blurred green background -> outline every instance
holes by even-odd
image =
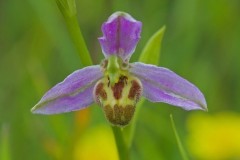
[[[190,159],[203,160],[231,160],[240,159],[240,39],[240,0],[234,0],[109,0],[100,0],[96,1],[82,0],[76,0],[79,23],[84,37],[94,63],[98,65],[103,57],[97,38],[101,36],[101,24],[115,11],[121,10],[127,12],[143,23],[142,37],[131,61],[136,61],[145,44],[152,34],[165,24],[167,28],[164,36],[161,53],[160,65],[169,68],[198,86],[205,96],[208,104],[209,112],[195,111],[188,112],[176,107],[161,103],[155,104],[146,101],[141,109],[137,123],[136,131],[131,149],[131,158],[135,160],[177,160],[181,158],[171,124],[169,114],[173,114],[178,132]],[[109,126],[99,106],[94,105],[88,109],[81,111],[53,116],[33,115],[30,110],[48,89],[62,80],[73,71],[82,67],[79,57],[70,38],[63,18],[54,0],[29,0],[23,1],[15,0],[7,1],[1,0],[0,5],[0,150],[0,160],[40,160],[97,159],[101,160],[116,159],[116,150],[112,134]]]

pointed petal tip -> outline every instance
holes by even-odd
[[[48,114],[40,111],[36,109],[31,109],[31,113],[34,114],[41,114],[48,115]]]
[[[55,113],[46,112],[46,108],[45,110],[44,106],[42,106],[42,103],[38,102],[40,103],[38,103],[33,107],[32,107],[30,111],[31,111],[32,114],[45,114],[45,115],[49,114],[53,114]]]
[[[199,106],[199,110],[205,111],[208,112],[208,109],[205,97],[204,96],[200,90],[196,87],[198,91],[200,94],[199,98],[198,96],[199,99],[198,100],[199,102],[198,103],[196,102]]]
[[[137,62],[132,64],[132,68],[130,68],[130,72],[140,79],[143,85],[143,96],[152,102],[162,102],[176,106],[180,107],[186,110],[201,110],[208,111],[207,106],[205,98],[201,91],[194,85],[185,79],[181,77],[167,68],[159,67],[152,65]]]
[[[34,114],[38,113],[38,111],[37,111],[39,107],[38,108],[39,103],[35,104],[30,110],[30,112]]]
[[[190,107],[186,109],[184,108],[184,109],[189,111],[192,110],[199,110],[208,112],[208,110],[207,106],[203,105],[204,104],[199,104],[199,106],[195,107],[197,106],[192,107],[194,106],[190,106]],[[185,107],[186,106],[181,106],[184,107]]]
[[[206,104],[204,105],[202,105],[202,110],[206,112],[208,112],[208,108]]]
[[[90,107],[92,103],[87,104],[89,105],[84,105],[84,107],[78,108],[74,107],[76,108],[72,108],[71,106],[64,108],[63,109],[60,105],[59,109],[50,108],[52,107],[50,106],[44,106],[43,103],[39,103],[37,104],[32,108],[30,110],[31,113],[34,114],[38,114],[49,115],[58,114],[70,112],[75,111],[81,110],[86,108]]]
[[[34,107],[30,109],[30,112],[34,114],[35,114],[35,108]]]
[[[37,114],[57,114],[62,113],[69,112],[82,109],[89,105],[93,103],[93,89],[95,84],[103,75],[101,69],[99,65],[95,65],[97,66],[89,66],[74,72],[68,76],[61,82],[56,85],[47,92],[42,98],[31,110],[32,113]]]
[[[32,110],[30,110],[32,114],[47,114],[45,115],[49,114],[53,114],[51,113],[46,112],[44,108],[40,107],[42,105],[39,103],[37,104],[32,108],[30,109]]]

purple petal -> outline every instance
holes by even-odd
[[[141,80],[143,87],[143,96],[149,100],[153,102],[164,102],[173,105],[178,106],[186,110],[194,110],[196,109],[207,110],[207,105],[204,97],[200,90],[195,86],[191,83],[168,69],[142,63],[133,63],[130,72],[136,76]]]
[[[120,56],[123,60],[128,60],[134,51],[139,40],[141,31],[142,23],[136,20],[128,14],[123,12],[116,12],[110,16],[107,22],[103,23],[102,27],[103,37],[98,38],[101,45],[103,53],[104,53],[105,57],[107,57],[111,55],[116,55]]]
[[[78,70],[74,72],[70,75],[62,82],[56,85],[46,93],[38,103],[32,108],[32,112],[34,113],[45,114],[54,114],[73,111],[76,110],[82,109],[89,106],[94,100],[93,99],[93,89],[95,84],[103,75],[99,65],[94,65],[96,66],[91,66]]]

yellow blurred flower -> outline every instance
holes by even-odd
[[[118,160],[118,156],[117,149],[115,143],[114,137],[111,130],[108,126],[100,126],[92,129],[88,131],[82,136],[77,141],[75,146],[74,155],[74,159],[77,160]]]
[[[221,160],[240,159],[240,115],[235,113],[225,112],[212,115],[206,113],[202,113],[194,114],[190,116],[187,122],[189,133],[188,139],[187,140],[190,151],[193,157],[197,159],[204,160]]]

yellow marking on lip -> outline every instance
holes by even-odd
[[[94,93],[95,101],[102,107],[106,117],[109,122],[114,125],[120,126],[124,126],[128,124],[131,120],[134,114],[135,110],[136,103],[138,102],[140,95],[141,97],[142,87],[141,83],[136,77],[132,76],[129,76],[125,78],[127,79],[123,79],[123,75],[119,81],[119,83],[124,83],[122,84],[121,85],[121,93],[117,93],[121,95],[117,97],[114,95],[114,91],[116,92],[116,90],[112,89],[116,86],[113,86],[109,85],[109,81],[108,77],[105,77],[98,81],[95,87]],[[136,89],[134,93],[133,90],[131,94],[133,94],[131,98],[129,98],[129,94],[133,86]],[[102,93],[103,91],[107,94],[107,98],[102,97]],[[99,85],[103,85],[102,87],[102,91],[97,90],[98,86]],[[114,88],[117,89],[119,88]]]

